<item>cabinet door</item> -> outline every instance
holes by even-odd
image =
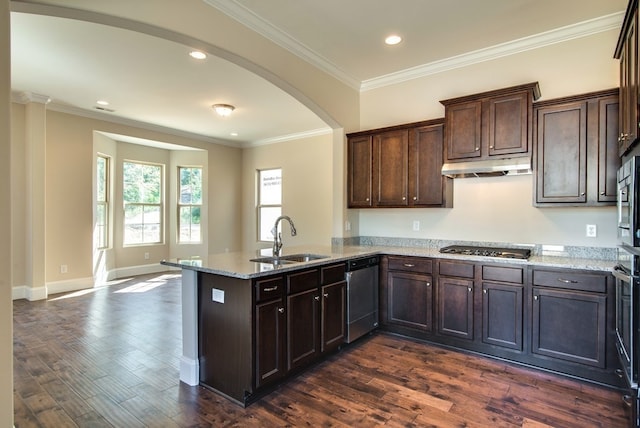
[[[373,152],[371,136],[351,137],[348,142],[348,187],[349,207],[370,207],[372,204],[372,158]]]
[[[482,103],[479,101],[465,102],[446,106],[446,110],[445,114],[446,120],[446,160],[455,160],[479,157],[481,156],[481,144],[482,118],[481,111]]]
[[[281,298],[277,300],[263,303],[255,305],[255,341],[256,387],[260,387],[276,380],[282,377],[286,371],[285,327],[286,323],[284,304]]]
[[[403,272],[390,271],[388,274],[388,323],[407,327],[428,332],[432,331],[432,287],[432,277],[428,275],[415,274]]]
[[[553,202],[564,203],[585,203],[586,199],[587,155],[586,136],[587,102],[578,102],[552,106],[537,108],[536,157],[536,202],[541,203]]]
[[[638,112],[639,108],[638,103],[638,72],[639,72],[637,51],[638,43],[638,15],[636,11],[631,21],[625,37],[624,46],[621,52],[620,59],[620,102],[619,121],[620,127],[618,144],[619,156],[625,154],[637,137],[640,124],[638,121]]]
[[[345,330],[346,321],[345,317],[346,311],[346,281],[342,281],[321,287],[322,297],[321,334],[321,351],[326,352],[337,348],[344,342],[346,333]]]
[[[440,276],[438,280],[438,333],[445,335],[473,340],[473,281],[464,279],[452,278]]]
[[[528,92],[522,92],[513,94],[492,98],[487,101],[489,112],[488,124],[487,128],[488,132],[488,152],[489,156],[525,153],[528,151],[530,124],[530,119],[529,98]]]
[[[600,167],[598,169],[598,184],[597,197],[598,202],[611,202],[615,203],[617,199],[617,172],[620,166],[620,158],[618,154],[619,116],[619,111],[618,96],[614,96],[599,100],[599,132],[598,163]]]
[[[408,130],[397,130],[374,135],[373,140],[373,182],[374,204],[377,206],[404,206],[408,205]]]
[[[533,303],[532,352],[538,354],[597,367],[605,368],[606,323],[606,296],[600,294],[533,287]]]
[[[485,343],[515,350],[522,351],[523,347],[523,286],[491,283],[483,282],[483,302],[482,313],[483,317],[482,334],[483,334],[482,341]]]
[[[443,125],[432,125],[417,128],[410,130],[409,149],[409,204],[413,206],[452,206],[452,179],[443,176],[441,172],[443,163]]]
[[[287,296],[287,366],[289,371],[306,365],[316,359],[320,353],[319,344],[319,304],[320,298],[318,289],[316,288]]]

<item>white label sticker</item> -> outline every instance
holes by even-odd
[[[219,289],[214,289],[216,288],[212,289],[212,301],[222,303],[224,303],[224,291]]]

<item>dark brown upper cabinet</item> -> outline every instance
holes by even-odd
[[[538,82],[477,94],[440,101],[445,107],[445,163],[455,162],[528,156],[531,150],[532,102],[540,96]]]
[[[452,207],[453,187],[452,179],[442,176],[441,172],[443,161],[443,120],[440,119],[348,134],[348,208],[415,207]]]
[[[618,155],[618,89],[597,92],[536,103],[535,107],[534,154],[534,206],[583,206],[616,205],[616,173],[620,165],[620,159]]]
[[[638,90],[640,68],[638,64],[638,0],[630,0],[628,5],[615,51],[614,57],[620,60],[620,76],[619,99],[620,104],[619,115],[619,132],[617,138],[619,156],[623,156],[630,150],[637,140],[640,123],[639,119],[640,113]]]

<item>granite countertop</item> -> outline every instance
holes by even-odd
[[[610,260],[540,255],[534,255],[527,260],[499,258],[480,256],[445,254],[439,252],[438,248],[426,247],[364,246],[304,246],[283,248],[283,256],[295,254],[313,254],[322,255],[327,257],[307,262],[300,262],[276,266],[270,264],[253,262],[249,259],[265,257],[255,252],[240,252],[212,254],[205,259],[199,258],[178,259],[162,260],[163,265],[243,279],[249,279],[281,272],[287,272],[307,267],[323,265],[328,263],[345,261],[354,258],[380,254],[404,256],[432,257],[436,258],[487,263],[503,263],[550,267],[603,271],[610,272],[617,262]]]

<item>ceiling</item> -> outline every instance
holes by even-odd
[[[188,56],[189,47],[172,41],[120,28],[48,15],[20,12],[19,1],[12,1],[11,21],[12,89],[16,97],[25,94],[44,95],[52,100],[47,108],[163,130],[209,141],[219,141],[230,145],[247,146],[328,132],[328,127],[320,118],[291,96],[264,79],[226,60],[212,56],[199,62]],[[620,27],[627,0],[334,0],[196,0],[215,8],[334,76],[355,89],[363,91],[497,56]],[[231,103],[237,108],[229,118],[218,117],[210,107],[216,103]],[[404,37],[398,46],[386,46],[382,39],[392,32]],[[108,111],[98,109],[95,102],[100,99],[109,100]],[[184,2],[182,19],[190,14],[190,2]]]

